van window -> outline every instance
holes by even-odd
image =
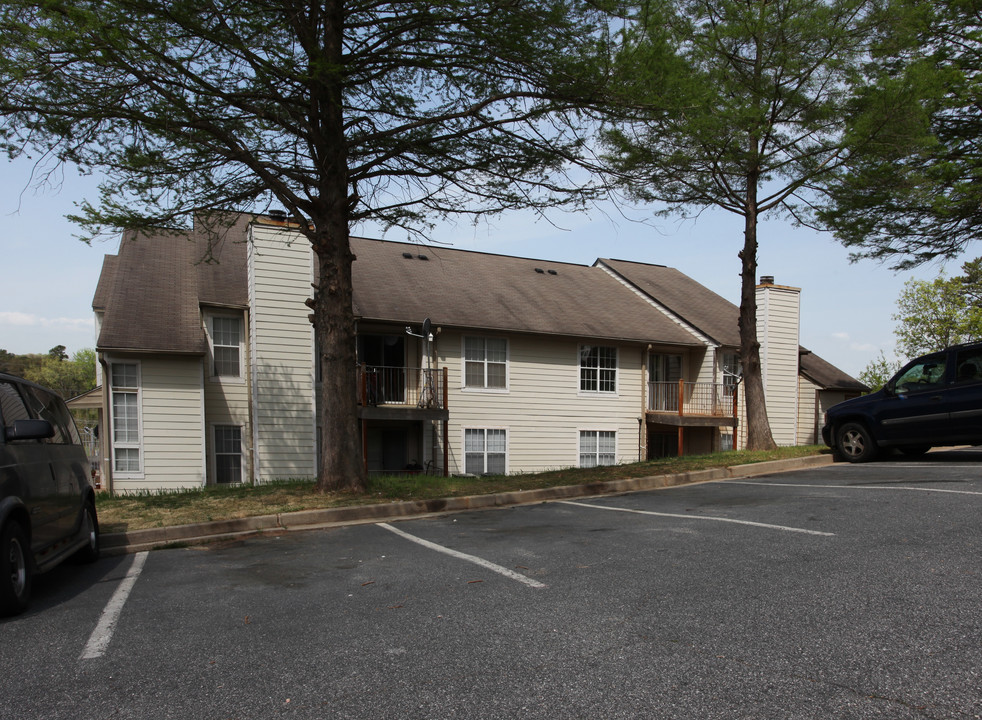
[[[81,444],[80,438],[73,420],[63,401],[55,394],[35,387],[25,386],[25,397],[29,406],[38,417],[51,423],[54,429],[54,436],[47,441],[56,444]]]
[[[31,419],[28,411],[15,385],[8,382],[0,382],[0,419],[5,427],[12,426],[15,421]]]

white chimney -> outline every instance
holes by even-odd
[[[775,442],[780,446],[795,445],[797,438],[800,302],[800,288],[774,284],[774,276],[762,276],[756,290],[757,314],[757,327],[764,387],[769,421]]]

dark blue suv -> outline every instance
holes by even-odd
[[[852,462],[863,462],[875,458],[881,448],[896,448],[908,455],[920,455],[935,446],[982,444],[982,342],[951,347],[916,359],[906,365],[878,391],[837,404],[826,412],[822,430],[823,440],[841,457]]]

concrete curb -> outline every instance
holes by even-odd
[[[117,555],[176,545],[197,545],[263,534],[273,534],[350,524],[370,523],[443,513],[498,508],[580,497],[619,494],[736,478],[750,477],[824,466],[833,463],[832,455],[814,456],[689,472],[504,493],[310,510],[295,512],[101,535],[103,555]]]

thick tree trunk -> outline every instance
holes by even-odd
[[[346,220],[325,233],[319,231],[313,245],[320,265],[314,304],[314,323],[321,373],[320,415],[321,433],[321,458],[317,486],[323,491],[343,489],[357,491],[364,491],[366,478],[362,452],[361,434],[357,416],[356,336],[352,300],[352,255],[349,244]]]
[[[741,274],[741,297],[739,318],[740,350],[746,404],[747,426],[747,450],[768,450],[776,447],[769,424],[766,405],[760,356],[760,346],[757,333],[756,277],[757,269],[757,221],[756,182],[753,178],[749,185],[745,212],[745,240],[743,248],[739,255],[742,263]]]
[[[357,415],[356,334],[353,306],[352,265],[354,258],[350,248],[349,227],[351,201],[348,195],[347,143],[343,123],[343,78],[341,74],[344,12],[342,0],[331,0],[322,6],[320,43],[323,57],[315,58],[309,71],[320,81],[312,94],[311,119],[320,141],[314,148],[315,161],[323,170],[319,195],[313,203],[311,242],[319,264],[317,281],[313,300],[315,336],[321,373],[320,419],[321,431],[321,458],[317,485],[322,491],[342,489],[364,491],[366,486],[366,472],[363,458],[361,434]]]

